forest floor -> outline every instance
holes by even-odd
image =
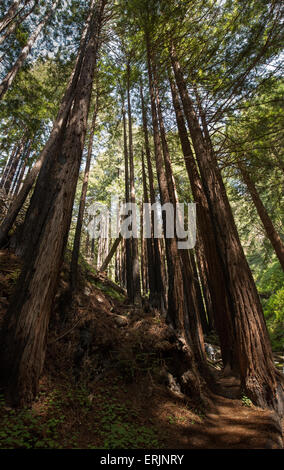
[[[199,402],[183,394],[175,373],[178,357],[172,332],[158,312],[127,305],[123,291],[102,276],[98,276],[85,264],[82,270],[80,289],[70,306],[67,301],[68,273],[67,268],[62,271],[50,326],[46,361],[38,396],[32,407],[22,410],[11,409],[5,402],[4,397],[0,394],[0,448],[159,449],[272,449],[283,448],[283,436],[279,422],[273,413],[256,407],[242,394],[237,379],[223,376],[219,366],[211,364],[212,373],[216,380],[216,387]],[[19,270],[19,261],[13,254],[1,250],[0,255],[0,328]]]

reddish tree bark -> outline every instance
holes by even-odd
[[[18,214],[22,207],[36,180],[45,160],[55,144],[59,136],[67,122],[69,112],[73,102],[77,84],[79,77],[85,50],[91,16],[91,12],[87,18],[85,27],[82,34],[75,64],[72,72],[64,95],[62,99],[56,119],[53,125],[53,128],[49,138],[39,158],[27,176],[19,193],[13,202],[5,218],[0,227],[0,248],[6,242],[8,234],[16,219]],[[18,254],[22,254],[23,247],[18,247]],[[93,5],[95,0],[91,0]]]
[[[132,245],[131,240],[127,238],[125,241],[125,278],[127,290],[127,294],[129,299],[134,299],[133,288],[133,281],[132,260],[131,262],[132,256]],[[129,173],[129,167],[128,144],[127,137],[126,120],[125,111],[123,108],[123,117],[124,139],[124,154],[125,176],[125,200],[126,204],[130,202],[130,196]]]
[[[77,286],[78,263],[80,248],[81,235],[84,217],[89,178],[89,175],[92,157],[93,147],[93,142],[96,125],[97,116],[98,112],[98,90],[96,90],[96,99],[94,112],[91,125],[88,145],[88,149],[84,174],[84,178],[82,187],[78,214],[73,246],[71,262],[70,271],[71,290],[74,291]]]
[[[130,63],[128,60],[127,67],[127,91],[128,113],[128,131],[129,145],[129,169],[130,197],[130,202],[135,205],[136,204],[135,185],[134,181],[135,177],[134,172],[134,161],[133,142],[132,119],[131,94],[130,96],[130,84],[131,72]],[[138,243],[138,239],[134,235],[131,239],[132,248],[131,249],[132,277],[132,282],[133,288],[132,295],[132,299],[131,299],[134,304],[139,304],[141,301],[140,271],[139,262]],[[137,225],[137,215],[134,211],[132,215],[133,219],[133,230]]]
[[[150,287],[150,302],[153,307],[160,308],[163,312],[166,307],[165,285],[162,274],[163,260],[161,260],[159,241],[154,235],[153,229],[154,225],[154,213],[151,211],[151,239],[147,240],[148,255],[149,259],[153,260],[148,267],[148,271]],[[142,85],[140,86],[140,94],[142,113],[146,158],[149,183],[149,192],[150,198],[148,197],[146,171],[146,167],[144,163],[144,157],[142,160],[144,178],[143,177],[144,185],[144,190],[147,195],[147,199],[144,203],[151,203],[153,206],[156,202],[156,197],[154,183],[154,179],[151,156],[149,138],[147,113],[144,100]]]
[[[189,255],[188,250],[183,249],[178,251],[180,259],[181,269],[184,287],[184,296],[187,315],[184,313],[187,325],[185,332],[189,341],[193,340],[194,348],[194,352],[197,362],[200,366],[205,362],[205,354],[203,332],[201,326],[200,313],[204,308],[202,300],[199,296],[199,281],[195,278],[194,273],[195,261]],[[177,208],[177,204],[179,203],[175,180],[173,173],[172,166],[166,135],[160,100],[159,91],[157,81],[157,74],[155,65],[153,62],[153,75],[157,109],[161,140],[168,188],[170,200],[175,210],[175,221],[178,217]],[[177,233],[175,233],[176,240],[178,241]]]
[[[211,217],[209,206],[204,188],[192,150],[187,131],[184,118],[175,84],[170,74],[170,82],[179,135],[184,156],[185,164],[191,186],[192,192],[197,208],[197,240],[198,252],[200,256],[200,265],[203,276],[203,283],[209,291],[210,295],[208,302],[212,301],[212,308],[214,317],[214,321],[220,341],[223,365],[227,371],[238,368],[237,359],[234,347],[235,342],[234,333],[230,311],[229,293],[227,291],[226,280],[223,270],[222,263],[214,235],[214,222]]]
[[[248,396],[259,406],[273,408],[282,416],[284,412],[284,401],[283,380],[275,367],[269,338],[260,301],[253,278],[242,248],[220,171],[218,167],[216,156],[212,150],[212,145],[208,145],[204,137],[191,99],[188,93],[181,68],[173,45],[171,51],[171,60],[195,152],[207,198],[211,216],[214,221],[214,236],[223,262],[223,266],[226,283],[230,296],[230,304],[236,341],[235,342],[238,358],[238,363],[242,386]]]

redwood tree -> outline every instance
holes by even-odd
[[[1,379],[5,386],[12,403],[23,406],[31,402],[37,393],[39,377],[42,371],[46,349],[47,333],[52,304],[55,294],[71,219],[74,198],[84,144],[96,62],[101,31],[107,0],[99,0],[95,3],[91,2],[92,15],[88,28],[87,40],[84,49],[80,74],[75,91],[74,98],[66,122],[50,150],[40,173],[26,218],[24,234],[29,237],[29,242],[26,246],[23,258],[23,268],[7,313],[2,333],[1,348]]]
[[[230,310],[233,317],[233,323],[238,364],[242,387],[250,398],[258,405],[275,409],[281,416],[284,411],[284,400],[283,381],[274,364],[271,346],[261,305],[255,283],[241,244],[216,157],[211,141],[210,136],[204,136],[191,98],[188,93],[183,74],[173,43],[170,51],[171,61],[193,145],[205,189],[211,216],[214,221],[214,236],[223,261],[223,269],[231,301]]]

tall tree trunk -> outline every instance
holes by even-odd
[[[140,216],[140,234],[141,256],[141,273],[142,291],[144,296],[146,296],[148,292],[149,288],[149,283],[147,266],[149,265],[147,247],[147,245],[145,241],[144,226],[144,215],[143,202],[141,203]]]
[[[186,334],[189,341],[193,340],[194,348],[194,353],[199,364],[201,367],[205,360],[205,354],[203,332],[201,326],[200,315],[200,311],[205,309],[198,294],[199,292],[199,282],[194,275],[193,263],[195,264],[195,260],[190,257],[187,250],[181,249],[179,252],[181,268],[183,279],[184,287],[185,303],[187,312],[187,316],[185,315],[187,322]],[[173,174],[172,165],[166,135],[160,100],[157,79],[157,74],[155,65],[153,62],[153,75],[159,124],[166,174],[170,200],[174,207],[175,211],[175,221],[179,216],[177,210],[177,204],[179,203],[175,180]],[[176,240],[178,241],[177,233],[175,233]]]
[[[166,234],[166,219],[163,211],[163,221],[165,241],[168,272],[168,309],[167,316],[168,320],[179,333],[184,337],[184,296],[182,284],[182,276],[176,240],[175,238],[168,238]],[[147,60],[149,81],[149,85],[151,101],[152,119],[154,141],[156,169],[159,185],[162,206],[163,205],[171,202],[166,174],[164,166],[161,140],[159,132],[159,124],[156,105],[156,99],[152,71],[152,63],[150,39],[147,32],[145,36],[147,51]]]
[[[21,169],[25,167],[25,163],[27,160],[31,151],[31,148],[33,141],[34,140],[30,139],[26,142],[26,147],[22,153],[20,157],[20,160],[18,166],[17,171],[15,174],[15,176],[12,184],[10,189],[10,193],[11,195],[14,191],[17,185],[21,172],[22,173]]]
[[[166,307],[165,284],[164,284],[161,270],[162,266],[162,262],[160,254],[159,241],[158,239],[154,237],[154,228],[155,220],[154,213],[151,211],[151,230],[152,238],[147,240],[148,258],[149,259],[153,260],[148,267],[148,272],[150,287],[150,301],[151,305],[164,311]],[[151,206],[156,203],[156,198],[154,184],[154,177],[153,173],[150,148],[147,113],[144,100],[142,85],[140,87],[140,94],[142,113],[144,137],[145,141],[145,147],[147,166],[149,181],[149,187],[150,201],[149,201],[147,188],[146,170],[144,160],[144,155],[143,153],[142,164],[144,167],[143,184],[146,184],[144,187],[144,194],[147,195],[147,203],[151,202]]]
[[[18,142],[14,147],[12,151],[10,156],[8,158],[1,178],[0,187],[3,188],[8,175],[11,168],[11,166],[15,157],[16,157],[18,150]]]
[[[21,169],[21,171],[18,178],[17,185],[16,185],[13,193],[13,197],[17,196],[21,187],[21,185],[23,181],[24,176],[27,165],[28,156],[23,163]]]
[[[35,0],[34,3],[30,9],[25,12],[22,16],[19,16],[17,20],[13,21],[12,20],[6,29],[5,33],[0,37],[0,45],[13,33],[20,24],[24,22],[24,21],[34,10],[38,3],[38,0]],[[25,4],[29,3],[31,1],[30,0],[25,2]],[[2,60],[3,56],[0,58],[0,62]]]
[[[36,28],[28,40],[27,43],[22,50],[18,58],[12,67],[3,80],[0,85],[0,100],[2,100],[4,96],[13,82],[18,72],[22,66],[39,35],[51,16],[58,6],[59,0],[55,0],[51,8],[47,10],[42,20]]]
[[[13,181],[10,188],[9,194],[12,195],[18,182],[19,176],[21,172],[24,162],[25,159],[23,154],[18,164]]]
[[[128,298],[132,300],[134,296],[133,293],[133,283],[132,260],[132,245],[131,241],[128,237],[125,241],[125,278]],[[124,139],[124,153],[125,175],[125,201],[127,205],[130,201],[130,195],[129,174],[129,166],[128,145],[127,136],[126,121],[126,117],[124,107],[123,109],[123,117]]]
[[[90,254],[90,236],[88,230],[86,234],[85,247],[85,254],[86,258],[89,258]],[[91,250],[92,252],[92,249]]]
[[[192,270],[192,274],[194,282],[196,292],[198,309],[199,314],[202,327],[202,330],[205,335],[209,334],[210,330],[210,327],[206,314],[205,306],[203,301],[202,290],[202,284],[200,279],[199,276],[197,265],[194,254],[193,250],[190,250],[189,253],[190,262]]]
[[[203,184],[200,177],[188,136],[184,118],[175,84],[170,74],[169,75],[172,95],[179,135],[184,156],[185,164],[191,186],[192,192],[197,208],[197,240],[198,252],[201,257],[199,265],[201,266],[203,275],[203,284],[208,287],[210,294],[209,302],[212,301],[212,307],[217,331],[220,341],[223,365],[227,372],[237,367],[237,359],[235,351],[235,340],[230,307],[229,293],[227,292],[226,279],[224,275],[222,263],[214,235],[214,222],[211,217],[209,206]]]
[[[201,247],[199,241],[197,241],[196,250],[196,256],[198,271],[200,278],[204,300],[206,308],[206,313],[209,332],[216,330],[215,325],[213,304],[210,291],[210,284],[208,268],[207,260],[206,260],[204,252],[201,252]],[[198,222],[198,216],[197,218],[197,224]]]
[[[130,190],[130,202],[134,205],[136,205],[135,187],[134,178],[135,180],[134,169],[134,160],[133,143],[132,120],[131,96],[130,93],[130,82],[131,70],[129,60],[127,66],[127,90],[128,112],[128,126],[129,134],[128,132],[129,144],[129,170]],[[131,238],[132,248],[132,268],[133,290],[133,296],[132,300],[134,304],[139,304],[141,301],[140,271],[139,263],[138,241],[136,234]],[[133,219],[133,230],[137,232],[137,215],[135,210],[132,215]]]
[[[144,261],[143,266],[145,266],[147,273],[148,285],[150,293],[150,302],[154,307],[155,305],[155,299],[154,301],[154,305],[152,303],[153,299],[152,297],[156,298],[157,294],[156,289],[155,264],[154,259],[153,232],[152,229],[151,237],[146,239],[146,243],[145,244],[144,231],[144,204],[149,204],[149,200],[147,182],[144,151],[142,149],[141,161],[142,159],[142,169],[143,191],[143,201],[141,215],[141,231],[142,235],[141,242],[141,250],[144,245],[144,253],[146,253],[146,259],[142,260]],[[141,269],[143,273],[143,268],[141,268]],[[146,274],[143,276],[146,277]]]
[[[101,272],[105,272],[115,253],[116,253],[119,246],[121,242],[122,238],[121,233],[116,240],[114,242],[111,248],[99,270]]]
[[[283,381],[274,364],[271,346],[260,301],[253,278],[241,245],[231,209],[216,158],[211,145],[206,144],[192,101],[188,93],[174,47],[171,47],[171,54],[172,64],[183,105],[196,156],[199,166],[210,210],[214,223],[216,243],[222,258],[225,277],[231,300],[231,308],[234,324],[239,369],[242,386],[247,395],[259,406],[273,408],[282,416],[284,412],[284,400]]]
[[[10,231],[20,211],[23,206],[41,168],[44,154],[42,154],[40,158],[34,165],[30,172],[27,175],[21,189],[17,195],[14,199],[11,205],[5,218],[0,227],[0,247],[6,243],[9,231]]]
[[[168,285],[168,276],[166,258],[166,250],[164,237],[159,239],[154,239],[157,240],[157,249],[160,261],[161,283],[162,281],[163,291],[163,309],[161,309],[162,314],[166,314],[168,306],[168,293],[166,289]]]
[[[30,157],[32,150],[32,146],[34,142],[35,136],[34,137],[31,141],[30,141],[28,149],[23,161],[23,163],[20,174],[19,175],[17,185],[16,184],[13,194],[14,198],[15,197],[18,195],[20,188],[21,190],[21,184],[22,186],[24,176],[28,161]]]
[[[183,343],[184,359],[187,363],[188,372],[185,378],[186,388],[190,388],[192,396],[201,397],[202,393],[201,377],[196,362],[194,353],[192,347],[193,342],[185,341],[190,332],[186,336],[185,329],[187,326],[185,320],[185,311],[186,307],[180,259],[178,251],[176,239],[166,237],[166,218],[163,212],[163,221],[167,262],[168,280],[168,303],[167,318],[174,328],[177,335]],[[150,95],[151,99],[152,121],[153,128],[156,168],[160,190],[161,204],[170,203],[170,198],[165,170],[164,168],[161,141],[159,133],[159,126],[155,98],[155,92],[152,73],[152,65],[151,48],[149,32],[146,29],[145,36]]]
[[[121,248],[120,267],[120,272],[121,286],[127,288],[126,271],[126,241],[124,238],[122,241]]]
[[[8,390],[8,394],[12,403],[23,406],[31,402],[37,393],[39,379],[44,362],[50,313],[55,294],[72,215],[72,210],[83,150],[85,137],[100,35],[106,1],[99,0],[92,12],[92,17],[89,27],[89,39],[86,46],[73,104],[68,117],[68,124],[63,128],[58,140],[49,154],[40,173],[27,215],[25,223],[29,229],[29,241],[24,254],[22,271],[6,316],[2,334],[1,349],[1,378]]]
[[[88,38],[89,26],[91,18],[91,13],[95,0],[92,0],[89,14],[82,34],[75,64],[72,72],[64,95],[62,99],[56,119],[53,125],[53,128],[49,138],[39,158],[27,176],[19,193],[13,202],[5,218],[0,227],[0,248],[6,242],[8,234],[16,219],[18,214],[22,207],[37,178],[40,171],[45,160],[51,151],[68,120],[68,114],[73,102],[77,84],[79,78],[87,40]],[[18,250],[18,254],[22,254],[22,248]]]
[[[87,155],[83,183],[81,193],[79,208],[72,253],[70,272],[71,290],[74,291],[77,285],[78,263],[80,248],[81,235],[84,217],[86,201],[88,187],[90,167],[92,158],[93,146],[93,142],[96,125],[97,116],[98,112],[98,88],[96,91],[96,99],[92,122],[90,131]]]
[[[21,2],[21,0],[17,0],[13,2],[13,3],[10,7],[7,12],[0,21],[0,33],[6,28],[13,19],[16,16],[19,5]]]
[[[255,206],[258,214],[264,227],[266,234],[272,245],[276,254],[281,265],[284,271],[284,245],[278,233],[275,228],[271,219],[260,197],[255,184],[249,174],[248,170],[241,162],[238,166],[242,178],[247,187]]]
[[[7,195],[10,192],[15,175],[21,158],[26,142],[26,136],[24,136],[19,146],[16,154],[13,160],[8,173],[6,180],[4,184],[4,188]]]

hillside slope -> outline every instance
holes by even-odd
[[[203,402],[197,402],[185,385],[183,378],[186,371],[181,361],[183,344],[179,344],[172,330],[157,311],[152,311],[145,306],[138,308],[128,305],[123,290],[103,276],[97,276],[91,268],[84,264],[81,268],[80,288],[71,305],[68,296],[68,270],[66,265],[62,271],[50,326],[46,362],[37,399],[31,409],[13,410],[5,402],[2,394],[0,398],[0,448],[62,448],[147,449],[260,448],[281,448],[283,443],[279,426],[272,413],[256,408],[240,392],[238,383],[232,378],[224,378],[217,368],[211,368],[216,380],[215,394],[204,388]],[[18,259],[8,251],[0,251],[0,317],[2,321],[20,266]]]

